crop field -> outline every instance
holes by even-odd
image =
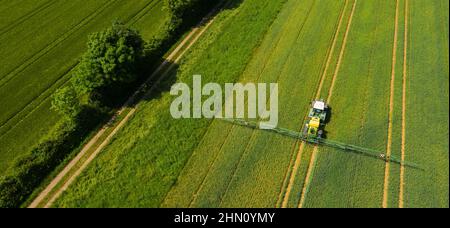
[[[71,75],[71,71],[77,63],[85,48],[88,34],[104,29],[115,20],[121,20],[140,30],[146,39],[159,34],[159,29],[166,19],[161,0],[144,0],[130,1],[114,0],[110,1],[78,0],[73,1],[59,0],[19,0],[15,1],[6,1],[0,5],[1,16],[0,25],[0,55],[1,59],[0,82],[0,173],[8,168],[13,160],[27,152],[44,137],[60,118],[56,113],[50,110],[50,97],[53,92],[67,82]]]
[[[383,208],[449,207],[449,111],[449,23],[449,2],[444,0],[338,0],[226,0],[223,9],[211,20],[211,25],[169,74],[164,76],[158,91],[153,91],[151,98],[141,102],[135,113],[105,148],[51,206],[56,207],[225,207],[311,208],[330,207]],[[418,165],[413,167],[321,145],[314,145],[276,133],[234,125],[219,119],[174,119],[169,112],[174,97],[169,94],[170,86],[177,82],[185,82],[192,87],[192,75],[201,74],[203,84],[210,82],[279,83],[279,127],[301,132],[312,100],[323,99],[329,104],[331,117],[325,128],[327,139],[370,148]],[[41,93],[64,84],[67,73],[76,60],[83,43],[64,57],[53,59],[52,66],[36,66],[48,82],[39,82],[30,76],[36,91],[17,89],[20,75],[27,79],[27,69],[38,63],[59,48],[71,50],[71,46],[78,44],[73,41],[54,44],[43,38],[34,40],[37,54],[15,53],[17,59],[29,58],[29,65],[22,70],[13,62],[7,64],[14,76],[4,69],[4,89],[17,78],[15,96],[28,97],[28,103],[13,102],[13,98],[0,97],[0,104],[11,107],[0,116],[6,124],[35,101],[39,103],[29,121],[49,115],[38,106],[47,104]],[[153,22],[164,23],[163,17],[139,13],[143,10],[156,10],[161,15],[157,2],[139,1],[142,5],[122,3],[111,11],[126,18],[149,38],[157,28]],[[61,6],[82,19],[108,4],[117,4],[122,1],[97,1],[86,11],[75,7],[77,0]],[[52,1],[37,3],[30,1],[28,6],[11,15],[10,23],[19,24],[23,14],[53,7]],[[67,27],[78,25],[79,21],[58,21],[62,27],[55,26],[48,36],[58,40],[67,33]],[[80,30],[80,37],[101,25],[87,23]],[[5,138],[11,132],[22,136],[24,132],[1,129]],[[67,67],[52,77],[44,72]],[[31,130],[19,121],[14,129]],[[17,151],[1,151],[0,155],[13,154]],[[13,31],[6,22],[0,28]],[[7,3],[3,8],[13,7],[13,3]],[[17,32],[32,33],[18,28]]]

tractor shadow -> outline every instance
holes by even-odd
[[[327,116],[324,122],[326,124],[330,123],[332,118],[333,112],[332,108],[333,109],[331,106],[328,106],[328,109]]]
[[[322,130],[323,132],[322,138],[325,139],[327,139],[327,136],[328,132],[326,128],[326,125],[331,122],[332,116],[332,107],[328,106],[328,109],[326,118],[324,122],[325,125]]]

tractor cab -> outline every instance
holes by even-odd
[[[307,138],[313,139],[322,138],[323,136],[323,128],[325,121],[327,117],[328,106],[327,105],[323,100],[316,100],[311,103],[311,108],[309,113],[307,122],[305,125],[303,133]]]
[[[311,103],[311,108],[308,117],[311,118],[316,117],[320,118],[321,122],[325,122],[326,120],[327,115],[328,107],[324,101],[322,100],[316,100]]]

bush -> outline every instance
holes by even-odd
[[[184,24],[185,26],[187,23],[191,23],[200,16],[204,14],[202,13],[212,5],[216,1],[208,0],[166,0],[165,2],[167,10],[169,11],[170,19],[168,23],[168,31],[172,32],[176,32],[182,28]]]
[[[20,205],[33,190],[62,160],[67,154],[63,152],[72,149],[71,142],[69,141],[70,135],[76,133],[74,126],[69,122],[67,122],[56,129],[58,133],[53,135],[33,149],[29,155],[18,159],[15,163],[0,180],[0,207],[3,208],[19,207]]]
[[[171,46],[181,34],[184,31],[195,23],[196,23],[204,16],[206,12],[210,10],[212,6],[216,4],[219,0],[165,0],[164,4],[166,9],[169,13],[169,19],[165,25],[164,33],[159,37],[155,37],[146,43],[144,54],[145,56],[145,62],[150,63],[154,63],[158,61]],[[147,66],[153,64],[146,64]]]
[[[58,112],[65,118],[71,120],[76,117],[79,113],[81,109],[81,107],[77,94],[75,90],[72,86],[68,86],[57,90],[52,97],[52,109]]]

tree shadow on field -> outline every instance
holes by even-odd
[[[179,64],[166,60],[168,67],[164,69],[156,74],[154,76],[149,82],[146,86],[145,93],[142,97],[142,101],[148,101],[161,98],[163,93],[170,91],[172,86],[177,82],[178,78],[178,74]]]
[[[143,75],[139,81],[139,86],[135,93],[130,95],[129,99],[125,101],[125,107],[135,108],[141,101],[148,101],[161,98],[163,93],[170,91],[171,87],[178,79],[178,71],[179,65],[169,60],[162,59],[157,62],[166,65],[160,69],[157,67],[161,64],[156,64],[156,66],[147,68],[149,72],[145,78]]]
[[[201,27],[205,26],[207,24],[215,17],[222,12],[228,10],[232,10],[237,8],[242,4],[244,0],[223,0],[222,3],[217,4],[212,7],[211,6],[205,5],[206,8],[211,7],[211,8],[218,7],[218,9],[210,13],[206,14],[198,24],[194,24],[191,22],[196,20],[188,20],[186,26],[190,28]],[[193,14],[192,17],[196,17]],[[217,1],[220,2],[220,0]],[[195,14],[195,12],[192,13]]]
[[[229,4],[225,3],[225,4],[222,8],[222,10],[230,10],[238,8],[243,2],[245,0],[233,0],[231,1],[229,0],[227,1],[231,3],[227,3]]]
[[[147,82],[143,82],[148,79],[146,76],[142,76],[139,83],[144,83],[139,91],[134,94],[133,102],[127,102],[128,107],[132,106],[134,107],[140,100],[147,101],[160,98],[163,93],[170,91],[171,87],[177,82],[178,78],[178,73],[179,65],[176,63],[167,59],[162,59],[162,58],[157,61],[146,61],[145,65],[141,71],[143,72],[147,72],[146,75],[154,74]],[[202,27],[206,25],[216,16],[220,13],[226,10],[232,10],[238,8],[243,2],[243,0],[224,0],[222,4],[220,4],[218,9],[213,12],[206,15],[199,21],[201,22],[193,23],[195,19],[191,20],[187,19],[187,23],[184,31],[189,31],[194,28]],[[166,61],[166,66],[159,72],[155,74],[153,72],[156,70],[159,65],[164,63]],[[161,64],[153,64],[150,62],[157,62]],[[166,69],[171,68],[168,70]]]

